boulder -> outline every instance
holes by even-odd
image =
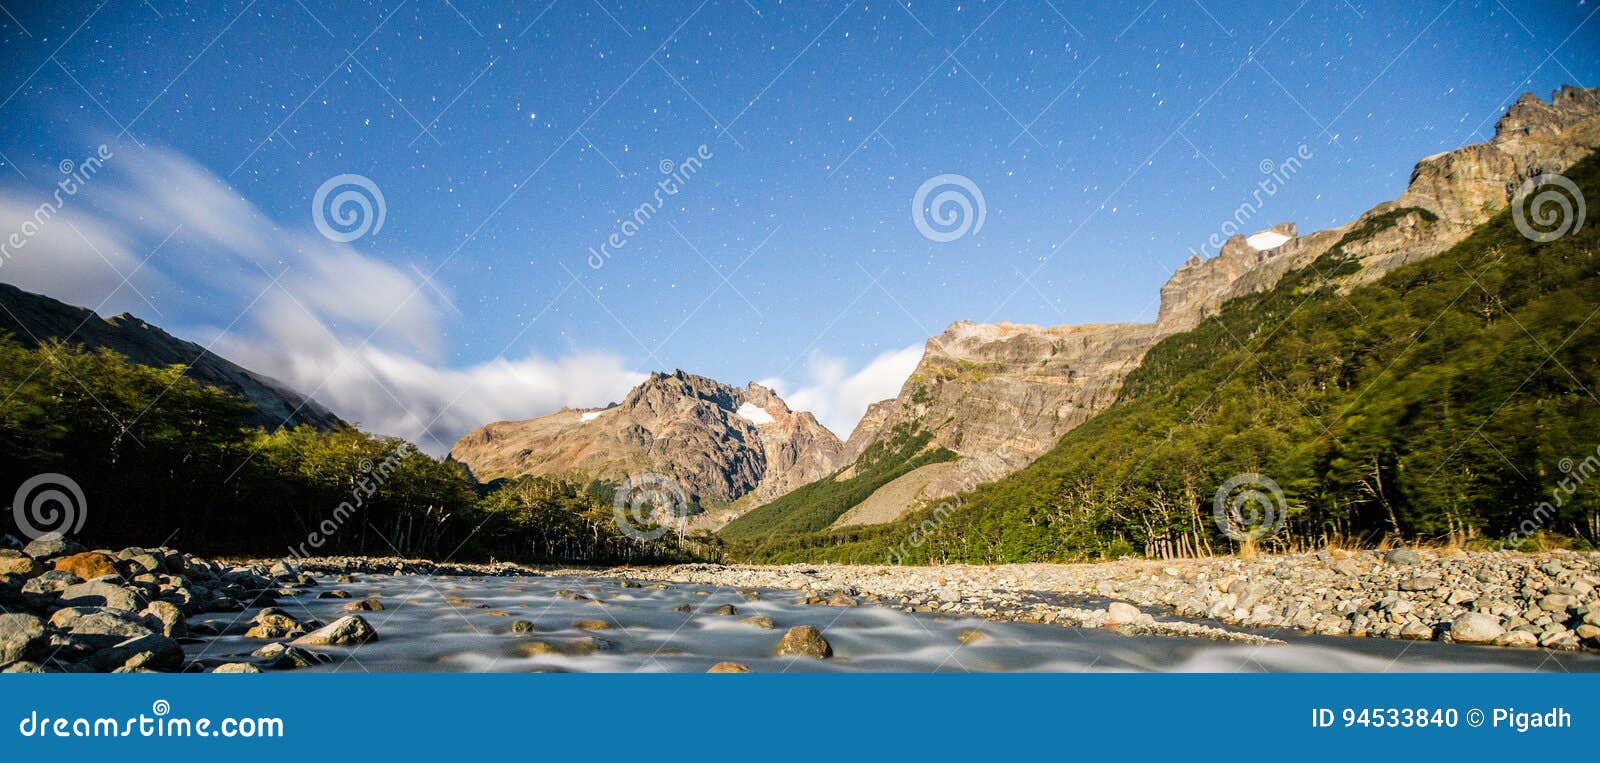
[[[35,540],[27,544],[23,549],[24,554],[37,560],[43,561],[84,551],[84,547],[74,541],[62,538]]]
[[[70,573],[84,580],[89,580],[109,576],[119,576],[120,572],[111,557],[103,553],[95,551],[87,551],[60,558],[55,561],[54,568],[59,571]]]
[[[523,620],[516,620],[511,623],[510,630],[512,633],[519,634],[531,633],[535,631],[535,625],[531,621]]]
[[[347,615],[294,640],[293,644],[303,646],[350,646],[363,644],[378,639],[378,634],[364,618],[356,615]]]
[[[84,582],[81,578],[70,573],[56,570],[48,570],[28,580],[21,589],[23,593],[42,595],[55,595],[73,585]]]
[[[245,636],[249,638],[266,639],[290,638],[307,634],[307,625],[287,614],[275,613],[257,617],[250,629],[246,631]]]
[[[823,659],[831,657],[833,653],[831,645],[817,628],[810,626],[795,626],[787,631],[776,648],[776,654],[802,656]]]
[[[135,590],[100,580],[92,580],[87,582],[71,585],[60,592],[60,602],[63,607],[104,607],[133,612],[141,611],[146,603],[143,595]]]
[[[1109,627],[1138,624],[1151,619],[1136,607],[1124,602],[1112,602],[1106,610],[1107,614],[1105,625]]]
[[[146,623],[154,630],[170,638],[176,638],[186,635],[186,622],[181,609],[170,602],[157,600],[150,603],[141,613]]]
[[[380,611],[384,610],[384,605],[378,600],[370,598],[344,605],[341,609],[346,612]]]
[[[580,619],[572,622],[571,625],[574,628],[587,631],[602,631],[611,630],[613,626],[608,622],[595,619]]]
[[[1385,554],[1384,559],[1387,564],[1398,566],[1405,566],[1414,565],[1420,563],[1422,559],[1419,553],[1413,550],[1407,549],[1394,549]]]
[[[769,630],[775,628],[775,624],[772,619],[764,615],[753,615],[738,621],[742,624],[758,628]]]
[[[720,616],[736,616],[740,613],[737,608],[730,604],[723,604],[711,610],[710,614]]]
[[[122,670],[144,669],[158,671],[175,671],[182,667],[184,656],[182,649],[175,640],[151,633],[128,639],[114,646],[96,652],[91,659],[91,663],[96,670],[103,672]]]
[[[1484,613],[1472,612],[1461,616],[1452,622],[1448,632],[1452,641],[1464,644],[1491,644],[1506,632],[1499,618]]]
[[[139,615],[122,610],[103,608],[74,607],[61,609],[52,614],[50,621],[51,626],[66,632],[72,636],[71,640],[97,650],[114,646],[129,639],[154,633]]]
[[[39,567],[38,563],[31,557],[17,551],[9,549],[0,549],[0,575],[13,574],[28,577],[34,575]]]
[[[11,663],[33,656],[46,644],[44,623],[33,615],[17,613],[0,614],[0,665]]]
[[[289,644],[279,642],[266,645],[252,652],[253,656],[261,659],[261,664],[271,669],[296,669],[331,662],[332,658],[326,655],[320,654]]]
[[[733,674],[753,672],[748,666],[741,663],[729,661],[723,661],[712,666],[705,672],[717,674],[728,673]]]

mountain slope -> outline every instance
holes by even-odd
[[[328,432],[348,426],[326,408],[277,381],[244,368],[214,354],[199,345],[172,336],[165,331],[126,313],[106,319],[86,308],[77,307],[0,282],[0,333],[9,333],[24,347],[34,348],[49,340],[63,341],[92,350],[106,349],[119,353],[133,363],[158,368],[179,365],[186,366],[185,376],[243,397],[255,407],[249,422],[268,429],[306,425]]]
[[[833,471],[843,444],[808,412],[794,412],[770,389],[753,383],[741,389],[678,370],[671,374],[656,373],[633,390],[621,403],[604,409],[560,411],[534,420],[492,423],[462,437],[451,450],[450,457],[468,466],[481,481],[526,475],[570,476],[616,483],[648,472],[662,473],[678,482],[691,502],[716,507],[747,497],[752,501],[769,501]]]
[[[1117,400],[1125,378],[1160,340],[1199,326],[1230,300],[1272,289],[1290,272],[1306,268],[1336,249],[1360,263],[1341,282],[1342,289],[1373,282],[1396,268],[1437,255],[1457,243],[1507,205],[1516,189],[1531,175],[1564,169],[1600,146],[1600,91],[1567,87],[1553,94],[1550,104],[1526,94],[1498,122],[1493,140],[1419,160],[1404,193],[1396,201],[1380,204],[1345,226],[1303,235],[1289,222],[1250,235],[1232,234],[1212,259],[1192,258],[1164,284],[1156,323],[1048,327],[960,322],[929,342],[923,358],[896,398],[875,404],[846,444],[846,459],[856,459],[887,433],[906,427],[931,433],[930,446],[950,449],[967,469],[926,469],[914,494],[934,499],[964,490],[959,473],[1016,471],[1049,450],[1058,440]],[[868,518],[880,521],[895,515],[884,507],[893,496],[884,495]],[[914,510],[918,503],[905,502],[901,512]],[[840,527],[861,520],[855,514]]]
[[[1231,548],[1213,519],[1214,494],[1236,474],[1262,473],[1282,487],[1284,526],[1262,541],[1268,545],[1315,544],[1331,538],[1369,543],[1386,536],[1515,544],[1532,532],[1549,531],[1600,543],[1600,495],[1576,488],[1597,458],[1594,436],[1600,425],[1600,227],[1593,224],[1544,244],[1525,237],[1508,209],[1446,252],[1375,276],[1364,276],[1363,245],[1418,216],[1409,209],[1391,213],[1350,231],[1316,261],[1286,274],[1272,290],[1227,301],[1218,315],[1153,347],[1111,408],[1065,435],[1056,447],[1025,469],[964,496],[958,507],[920,511],[889,525],[771,540],[750,554],[768,560],[1016,562]],[[1587,199],[1600,198],[1600,157],[1592,156],[1565,172]]]

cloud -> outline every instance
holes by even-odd
[[[443,297],[393,255],[376,256],[316,234],[309,216],[298,227],[281,227],[222,179],[181,154],[161,149],[118,149],[80,189],[58,203],[54,189],[0,188],[0,244],[32,220],[23,244],[0,253],[0,279],[74,304],[136,311],[238,364],[282,381],[371,432],[404,437],[440,455],[461,435],[487,422],[541,415],[563,406],[591,406],[618,400],[647,375],[627,368],[619,355],[579,352],[552,359],[535,354],[454,369],[443,364]],[[190,326],[172,325],[159,305],[164,303],[189,316]],[[41,202],[52,206],[46,220],[36,222]]]
[[[842,437],[848,437],[872,403],[896,396],[921,359],[924,351],[923,345],[918,344],[880,354],[851,374],[844,360],[818,352],[811,355],[807,362],[807,380],[799,385],[791,385],[782,380],[763,382],[778,392],[793,409],[812,411],[821,423]]]

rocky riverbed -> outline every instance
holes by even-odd
[[[804,565],[772,567],[707,565],[577,570],[345,557],[285,561],[212,561],[170,549],[87,550],[71,541],[55,539],[0,553],[0,670],[7,672],[255,672],[286,669],[337,670],[356,659],[364,670],[896,670],[1255,669],[1376,670],[1399,661],[1400,669],[1540,669],[1558,653],[1600,648],[1599,556],[1566,552],[1535,555],[1407,550],[1160,562],[1126,560],[1104,564],[929,568]],[[1556,661],[1562,668],[1600,670],[1600,655],[1577,654]],[[1360,636],[1411,640],[1390,647]]]
[[[763,586],[803,591],[822,604],[834,593],[870,597],[910,611],[976,615],[984,618],[1056,623],[1073,627],[1115,627],[1124,631],[1224,638],[1270,639],[1289,634],[1387,638],[1571,651],[1600,649],[1600,554],[1567,552],[1535,554],[1397,549],[1390,551],[1327,551],[1300,555],[1170,561],[1124,560],[1095,564],[908,567],[829,565],[752,566],[686,565],[645,570],[615,569],[606,574],[727,586]]]

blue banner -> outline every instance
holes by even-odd
[[[1482,759],[1504,754],[1530,761],[1545,753],[1568,755],[1593,744],[1600,701],[1600,677],[1575,675],[582,675],[250,675],[0,676],[0,747],[8,761],[109,752],[121,754],[324,754],[345,751],[375,760],[494,754],[567,759],[670,759],[732,756],[760,760],[894,759],[900,757],[1002,759],[1013,755],[1065,759],[1094,755],[1129,759],[1216,760],[1256,757],[1349,761],[1351,754],[1395,761],[1408,754],[1435,756],[1457,749]]]

